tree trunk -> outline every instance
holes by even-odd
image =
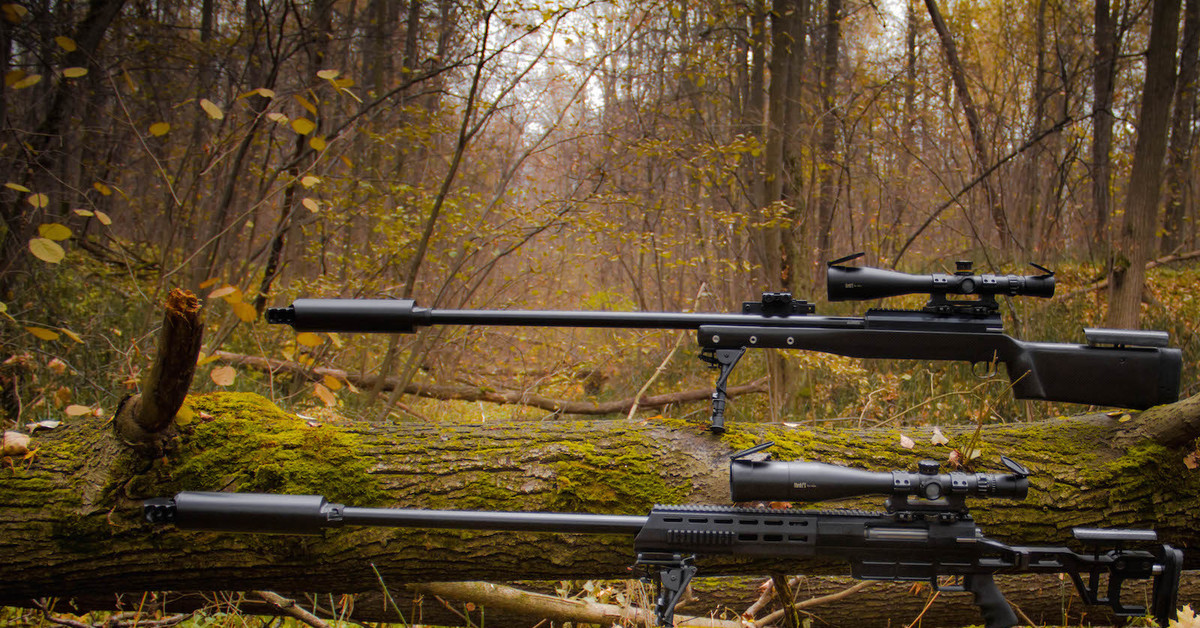
[[[943,18],[935,0],[925,0],[926,6],[943,48],[957,97],[962,108],[972,140],[977,172],[983,173],[988,171],[991,161],[981,121],[966,80],[966,74],[958,55],[956,44]],[[996,229],[1001,249],[1007,251],[1010,247],[1012,236],[1007,217],[999,196],[990,181],[985,177],[981,183],[992,222]]]
[[[674,420],[511,422],[449,421],[364,427],[335,417],[323,422],[284,413],[259,396],[242,392],[190,397],[164,455],[150,460],[123,446],[98,419],[83,419],[34,436],[31,456],[0,469],[0,604],[46,596],[110,595],[117,592],[211,589],[358,592],[422,581],[593,578],[628,577],[631,538],[618,536],[354,528],[328,533],[320,538],[182,532],[141,522],[140,501],[185,490],[225,490],[322,494],[332,501],[361,506],[582,512],[642,514],[656,503],[727,503],[727,455],[750,444],[774,439],[779,459],[810,459],[878,469],[911,468],[919,458],[946,460],[951,449],[932,445],[929,428],[905,430],[917,447],[904,450],[898,430],[816,430],[740,423],[719,439],[699,425]],[[1132,416],[1099,414],[1037,423],[986,426],[982,431],[982,458],[992,468],[1000,453],[1010,455],[1033,470],[1031,496],[1024,501],[978,500],[972,510],[988,536],[1023,544],[1068,544],[1071,526],[1155,528],[1163,542],[1190,548],[1200,542],[1200,472],[1185,468],[1184,458],[1200,431],[1200,396]],[[844,564],[799,560],[742,560],[704,556],[700,575],[783,573],[846,573]],[[974,429],[942,428],[962,450]],[[862,499],[852,505],[878,508],[881,499]],[[1190,553],[1187,567],[1200,566],[1197,554]]]
[[[1169,115],[1175,83],[1175,68],[1180,0],[1154,0],[1145,78],[1138,120],[1138,129],[1118,250],[1114,251],[1110,272],[1110,290],[1107,326],[1117,328],[1137,328],[1145,281],[1144,265],[1151,259],[1157,240],[1156,229],[1163,161],[1166,148]]]
[[[1185,5],[1184,29],[1182,34],[1179,73],[1174,99],[1174,108],[1166,175],[1165,208],[1159,252],[1163,255],[1178,253],[1190,238],[1189,229],[1194,232],[1195,225],[1189,225],[1187,220],[1188,210],[1192,202],[1192,172],[1193,154],[1192,145],[1195,116],[1197,75],[1200,64],[1200,0],[1186,0]]]
[[[820,163],[819,167],[817,233],[817,243],[813,268],[818,286],[824,263],[832,258],[829,254],[837,196],[834,173],[839,160],[835,159],[838,116],[835,103],[836,87],[841,34],[842,0],[828,0],[825,38],[821,69],[821,126],[818,152]]]
[[[1093,65],[1093,130],[1091,151],[1092,191],[1095,221],[1093,225],[1092,240],[1100,248],[1098,257],[1107,258],[1110,250],[1109,219],[1112,211],[1111,190],[1111,151],[1114,117],[1112,106],[1116,55],[1119,47],[1115,33],[1114,14],[1110,12],[1110,0],[1095,0],[1094,16],[1095,24],[1093,37],[1095,52],[1095,61]]]

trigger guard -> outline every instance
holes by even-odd
[[[997,363],[993,361],[994,362],[973,362],[971,365],[972,374],[978,379],[990,379],[995,377],[998,373]],[[979,368],[980,364],[984,365],[984,371],[980,373]]]

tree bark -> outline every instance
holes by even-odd
[[[152,367],[141,382],[141,392],[122,401],[113,419],[114,431],[124,443],[132,445],[150,445],[159,441],[161,435],[169,426],[184,402],[192,381],[203,336],[203,321],[199,299],[190,292],[177,289],[170,291],[165,304],[165,312],[157,345],[157,354]]]
[[[1110,288],[1107,326],[1117,328],[1137,328],[1140,315],[1140,309],[1145,283],[1144,265],[1151,259],[1157,242],[1156,231],[1163,165],[1174,85],[1180,0],[1154,0],[1149,45],[1146,55],[1146,73],[1138,119],[1137,137],[1129,179],[1128,192],[1119,240],[1119,249],[1114,251],[1110,271]]]
[[[0,604],[46,596],[110,595],[119,592],[211,589],[356,592],[426,581],[626,577],[631,558],[629,537],[363,528],[332,531],[318,538],[184,532],[141,522],[140,501],[185,490],[226,490],[323,494],[332,501],[367,506],[641,514],[657,503],[727,503],[726,458],[734,449],[773,439],[777,458],[816,460],[877,469],[910,468],[920,457],[946,461],[950,449],[932,445],[929,428],[906,429],[916,448],[902,449],[898,430],[824,430],[737,423],[724,438],[713,437],[701,424],[670,420],[514,422],[445,421],[366,426],[334,417],[323,424],[283,412],[261,397],[243,392],[189,397],[190,420],[177,421],[178,438],[154,460],[121,445],[98,419],[83,420],[34,436],[35,457],[0,467],[0,592]],[[972,511],[988,536],[1024,544],[1069,544],[1071,526],[1155,528],[1164,542],[1187,548],[1200,542],[1200,472],[1185,468],[1184,457],[1195,444],[1199,398],[1133,415],[1093,415],[1035,423],[986,426],[982,431],[982,460],[994,462],[1000,454],[1011,455],[1033,470],[1031,496],[1022,502],[981,499]],[[783,573],[846,573],[844,564],[793,559],[771,561],[704,557],[700,575]],[[974,429],[944,427],[953,447],[964,448]],[[851,505],[878,508],[879,500],[864,499]],[[1200,566],[1197,555],[1188,554],[1187,568]]]
[[[1191,239],[1189,231],[1195,233],[1195,224],[1188,225],[1189,210],[1193,203],[1192,178],[1193,151],[1192,146],[1193,134],[1192,130],[1195,119],[1197,74],[1200,67],[1200,0],[1186,0],[1184,11],[1184,29],[1182,34],[1178,77],[1174,98],[1174,107],[1168,154],[1168,163],[1165,178],[1165,207],[1159,251],[1163,255],[1176,253]]]
[[[1092,240],[1100,248],[1098,257],[1107,258],[1110,252],[1109,219],[1112,212],[1111,189],[1111,150],[1114,120],[1112,105],[1114,86],[1115,65],[1119,44],[1116,34],[1114,12],[1110,12],[1110,0],[1094,0],[1094,49],[1093,81],[1093,130],[1091,148],[1092,189],[1094,218]]]
[[[820,161],[818,182],[817,243],[813,265],[813,277],[820,277],[824,269],[824,263],[831,258],[829,254],[837,199],[834,171],[837,166],[836,149],[838,116],[835,101],[841,34],[841,24],[843,9],[841,0],[828,0],[825,38],[821,69],[821,126],[818,153]]]

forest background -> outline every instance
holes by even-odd
[[[0,212],[0,421],[24,429],[112,411],[148,370],[161,303],[175,286],[201,295],[208,327],[195,389],[251,389],[291,408],[404,420],[447,412],[491,418],[551,416],[569,400],[587,405],[710,386],[709,374],[674,351],[682,338],[674,332],[444,328],[402,338],[290,333],[261,324],[264,309],[300,297],[401,297],[432,307],[732,311],[764,290],[790,290],[831,314],[861,312],[861,304],[824,304],[823,261],[862,249],[869,264],[917,272],[946,271],[957,258],[973,259],[978,270],[1021,273],[1030,260],[1058,270],[1059,295],[1050,302],[1004,301],[1009,332],[1029,340],[1082,341],[1083,326],[1166,328],[1185,353],[1184,396],[1196,393],[1197,247],[1194,156],[1200,0],[874,2],[797,0],[734,2],[462,2],[458,0],[267,2],[91,0],[0,4],[3,67]],[[878,424],[1045,417],[1072,408],[1012,402],[1002,380],[971,380],[968,368],[879,363],[796,353],[752,360],[735,378],[769,394],[739,399],[733,417]],[[653,411],[703,419],[703,402]],[[411,391],[456,402],[413,401]]]

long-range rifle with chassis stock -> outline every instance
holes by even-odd
[[[824,557],[849,562],[852,575],[858,579],[929,582],[936,590],[972,591],[987,628],[1006,628],[1019,622],[995,583],[994,574],[1023,573],[1067,573],[1085,603],[1110,606],[1117,616],[1151,615],[1164,627],[1175,614],[1183,551],[1158,542],[1154,530],[1074,529],[1074,537],[1088,548],[1079,553],[1064,546],[1012,545],[984,536],[965,506],[967,497],[1023,499],[1028,489],[1027,469],[1002,456],[1008,473],[940,473],[937,462],[921,461],[918,472],[874,472],[821,463],[753,460],[748,457],[771,443],[734,454],[730,464],[731,499],[736,502],[775,501],[812,502],[874,494],[888,495],[884,511],[781,509],[698,505],[656,506],[645,516],[561,513],[437,510],[355,507],[327,502],[322,496],[205,492],[180,492],[173,498],[152,499],[144,503],[144,517],[152,524],[173,524],[180,529],[283,534],[320,534],[329,527],[368,526],[634,535],[635,566],[657,584],[656,617],[661,626],[674,626],[674,610],[696,572],[696,555],[727,554],[778,558]],[[1120,597],[1126,580],[1153,580],[1149,607],[1128,604]]]
[[[434,325],[487,325],[621,328],[696,329],[701,359],[719,370],[712,399],[711,431],[724,433],[727,379],[747,348],[768,348],[810,350],[862,358],[950,360],[982,364],[1005,363],[1014,397],[1141,409],[1178,400],[1182,359],[1180,349],[1168,347],[1167,332],[1108,329],[1085,329],[1086,344],[1027,342],[1005,335],[996,295],[1052,297],[1055,283],[1053,273],[1039,266],[1043,274],[1033,276],[973,274],[970,262],[959,262],[955,274],[915,275],[847,264],[861,253],[828,263],[827,288],[830,301],[865,300],[908,294],[929,294],[931,300],[920,310],[870,309],[862,317],[816,316],[814,305],[785,293],[763,293],[761,302],[744,302],[741,313],[467,310],[421,308],[409,299],[298,299],[289,307],[267,309],[267,322],[290,325],[298,332],[414,333],[418,327]],[[967,299],[951,299],[947,296],[974,296]]]

